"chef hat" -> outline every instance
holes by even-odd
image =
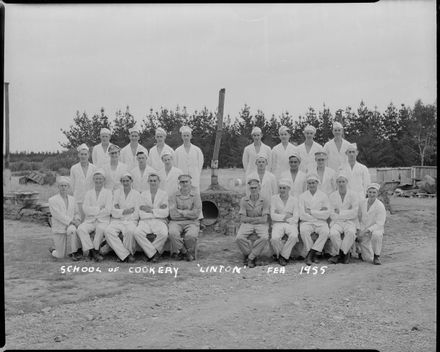
[[[289,130],[288,127],[287,127],[283,125],[284,126],[281,126],[278,130],[278,134],[281,134],[283,132],[288,132],[289,134]]]
[[[340,169],[337,174],[336,179],[337,181],[340,178],[345,178],[347,181],[348,183],[348,176],[346,172],[344,170]]]
[[[371,188],[373,188],[377,190],[378,192],[380,188],[380,185],[377,183],[372,183],[368,185],[367,190],[367,191]]]
[[[116,151],[119,151],[120,150],[119,146],[118,146],[114,144],[110,145],[108,149],[108,153]]]
[[[278,185],[281,186],[281,185],[288,186],[290,188],[292,187],[291,180],[287,178],[282,178],[278,181]]]
[[[316,133],[316,129],[315,127],[311,125],[307,125],[304,129],[304,132],[309,131],[314,132],[312,133]]]
[[[161,153],[161,158],[162,160],[164,156],[168,155],[172,157],[173,157],[173,156],[172,152],[165,150]]]
[[[253,176],[251,176],[247,178],[246,181],[246,182],[248,185],[253,182],[258,182],[256,183],[260,184],[260,180],[257,178]]]
[[[134,125],[134,126],[128,129],[129,133],[132,134],[130,133],[134,132],[140,133],[139,127],[136,125]]]
[[[327,153],[325,149],[321,147],[322,148],[319,148],[314,154],[316,158],[316,156],[320,156],[322,155],[327,156]]]
[[[301,158],[300,154],[296,151],[292,152],[289,156],[289,160],[291,157],[296,157],[301,163]]]
[[[268,158],[267,155],[265,153],[261,153],[261,152],[257,154],[256,157],[256,161],[261,158],[265,159],[267,162]]]
[[[111,131],[110,130],[106,128],[102,128],[100,131],[100,135],[109,135],[109,136],[111,135]]]
[[[352,143],[348,145],[346,151],[346,152],[352,150],[358,151],[357,150],[357,145],[356,143]]]
[[[160,177],[159,173],[155,172],[151,172],[149,173],[147,178],[149,178],[151,176],[157,176],[160,182],[161,177]]]
[[[182,174],[178,176],[178,181],[179,181],[183,178],[187,178],[192,179],[192,176],[188,174]]]
[[[333,124],[332,128],[335,129],[333,128],[338,128],[343,129],[343,127],[341,123],[337,121],[336,120]]]
[[[192,133],[192,129],[188,126],[184,125],[186,126],[182,126],[179,130],[180,133]]]
[[[307,181],[311,180],[315,180],[319,182],[318,183],[320,182],[319,179],[318,175],[314,172],[311,172],[307,174],[306,179]]]
[[[160,134],[164,136],[168,135],[167,134],[165,130],[163,128],[159,127],[158,127],[155,132],[156,135]]]
[[[71,184],[71,179],[69,177],[65,176],[58,176],[56,180],[57,183],[60,184],[66,184],[70,186]]]
[[[105,177],[105,173],[103,169],[99,168],[100,169],[96,169],[93,173],[93,176],[98,175],[103,175],[101,176]]]
[[[258,133],[261,134],[262,132],[262,131],[259,127],[255,126],[252,130],[251,132],[252,136],[254,133]]]
[[[122,174],[120,178],[120,182],[122,179],[122,178],[127,177],[131,179],[129,180],[133,180],[133,179],[132,175],[128,172],[126,172]]]
[[[82,150],[86,150],[89,151],[89,147],[84,143],[82,144],[81,145],[77,147],[77,150],[78,152]]]

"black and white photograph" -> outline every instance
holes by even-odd
[[[215,3],[130,3],[71,4],[2,2],[4,78],[3,85],[3,190],[4,334],[1,350],[208,349],[370,350],[391,352],[436,350],[437,226],[437,3],[433,0],[384,0],[364,3]]]

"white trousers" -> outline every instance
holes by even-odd
[[[83,253],[93,248],[99,250],[100,246],[104,239],[104,234],[105,230],[110,223],[105,223],[96,221],[91,223],[87,222],[82,223],[78,228],[77,231],[78,236],[80,239],[83,251]],[[94,231],[95,232],[93,243],[89,234]]]
[[[156,252],[162,253],[164,245],[168,237],[168,228],[164,221],[156,219],[150,219],[148,220],[141,220],[138,225],[134,233],[134,237],[135,241],[149,258],[153,257]],[[156,237],[152,243],[147,237],[147,235],[152,233],[156,235]]]
[[[77,228],[73,224],[67,227],[67,233],[53,233],[53,239],[55,250],[51,252],[53,256],[60,259],[66,257],[66,254],[75,253],[80,247],[81,243],[77,235]]]
[[[286,222],[274,222],[272,225],[272,229],[271,238],[270,242],[275,253],[278,259],[280,255],[286,259],[289,259],[293,248],[298,241],[298,231],[297,224],[292,225]],[[283,242],[282,238],[285,234],[288,236],[287,240]]]
[[[332,225],[330,229],[330,239],[332,243],[332,251],[330,254],[334,255],[338,255],[341,249],[346,255],[350,251],[354,243],[356,235],[356,226],[353,222],[349,221],[345,221],[343,222],[339,222]]]
[[[358,237],[358,248],[360,249],[363,259],[366,260],[373,261],[374,255],[381,255],[383,236],[383,230],[375,230],[371,234],[360,237]]]
[[[114,251],[119,258],[119,259],[123,260],[130,254],[130,250],[135,243],[134,238],[134,233],[136,229],[136,222],[124,222],[115,220],[117,221],[112,221],[105,231],[105,236],[107,243]],[[119,234],[122,234],[123,240],[119,239]]]
[[[329,228],[327,222],[324,222],[317,224],[309,222],[300,222],[300,233],[302,241],[303,241],[304,251],[306,254],[312,249],[316,250],[317,252],[321,252],[329,236]],[[318,237],[315,242],[313,240],[311,236],[313,232],[317,233]]]

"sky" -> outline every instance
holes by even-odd
[[[226,88],[224,114],[235,118],[246,103],[254,114],[259,108],[268,117],[287,111],[293,116],[304,115],[310,105],[319,111],[325,103],[332,113],[347,106],[357,108],[362,99],[368,107],[384,111],[390,103],[412,105],[418,99],[429,105],[436,100],[436,1],[388,1],[369,4],[155,4],[31,5],[5,4],[5,81],[9,82],[10,151],[50,151],[63,150],[58,143],[67,141],[59,129],[69,129],[77,110],[92,116],[103,107],[112,121],[118,108],[124,111],[127,105],[137,121],[141,121],[150,109],[187,107],[188,113],[206,107],[213,112],[217,109],[219,89]]]

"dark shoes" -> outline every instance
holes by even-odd
[[[102,255],[98,251],[93,248],[93,249],[90,250],[90,253],[95,262],[100,262],[104,259]]]
[[[350,263],[350,259],[351,255],[349,251],[348,253],[343,255],[342,259],[342,263],[344,264],[348,264]]]
[[[184,256],[186,261],[193,261],[194,259],[194,258],[189,251],[187,251]]]
[[[380,260],[379,255],[374,255],[373,264],[376,265],[381,265],[381,261]]]
[[[53,247],[49,247],[49,251],[52,255],[52,252],[56,249]]]
[[[243,258],[243,265],[247,265],[248,263],[248,255],[244,255]]]
[[[156,250],[156,252],[150,260],[152,263],[157,263],[159,260],[160,255],[159,254]]]
[[[255,258],[253,259],[248,259],[247,264],[248,267],[250,268],[254,268],[256,265]]]
[[[335,255],[328,259],[328,262],[333,264],[337,264],[339,262],[340,258],[340,256],[339,255]]]
[[[71,258],[73,261],[77,261],[81,260],[82,256],[78,251],[76,252],[75,252],[71,254]]]
[[[318,263],[316,256],[317,251],[313,249],[311,249],[307,255],[305,259],[305,264],[309,266],[313,264],[311,263]]]
[[[279,264],[282,266],[286,266],[288,262],[289,261],[284,258],[285,257],[280,256],[279,259]]]

